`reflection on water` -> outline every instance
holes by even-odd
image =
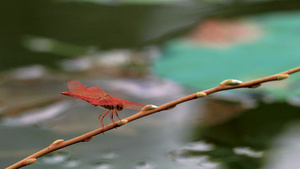
[[[236,153],[236,154],[249,156],[250,157],[259,158],[263,157],[263,152],[261,151],[256,151],[248,147],[237,147],[232,150]]]
[[[184,165],[189,165],[193,166],[192,168],[210,169],[221,169],[221,163],[212,161],[210,160],[209,156],[203,155],[193,155],[183,150],[179,152],[172,158],[174,158],[173,160],[177,163]]]
[[[189,143],[185,146],[184,147],[183,149],[191,151],[210,151],[212,150],[214,146],[211,144],[209,144],[205,142],[201,141],[196,141],[198,142],[193,142]]]
[[[135,165],[135,169],[153,169],[156,167],[149,162],[145,161],[141,161],[139,162]]]
[[[175,162],[183,164],[183,165],[190,164],[195,167],[199,168],[208,169],[217,169],[221,168],[221,166],[219,162],[215,162],[210,160],[210,156],[206,155],[205,154],[204,156],[205,152],[210,152],[214,150],[214,146],[203,141],[196,141],[198,142],[193,142],[189,143],[181,148],[170,153],[170,156]]]
[[[49,165],[58,164],[65,163],[63,162],[67,161],[68,157],[68,154],[63,152],[56,152],[51,154],[50,154],[42,157],[40,160],[42,162]]]
[[[118,157],[118,156],[117,152],[109,151],[107,152],[103,152],[103,155],[102,153],[101,158],[106,159],[114,159]]]
[[[92,66],[92,61],[90,59],[84,58],[77,58],[75,59],[63,60],[60,64],[61,68],[65,71],[70,72],[80,72],[85,71],[91,68]]]
[[[40,65],[32,65],[30,66],[18,68],[10,72],[12,78],[15,79],[22,80],[26,80],[42,78],[46,73],[46,68]]]
[[[70,102],[68,102],[64,101],[64,102],[55,103],[41,108],[36,108],[33,110],[28,111],[24,111],[23,110],[22,115],[14,117],[3,117],[0,124],[6,126],[24,126],[38,124],[44,122],[42,121],[50,120],[56,117],[67,110],[70,105]]]
[[[112,165],[106,162],[98,162],[94,164],[93,163],[92,169],[111,169],[114,167]]]
[[[79,166],[80,165],[80,161],[75,159],[68,159],[68,160],[64,162],[63,166],[67,168],[75,168]]]

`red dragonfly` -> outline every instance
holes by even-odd
[[[110,111],[110,118],[114,123],[113,116],[115,114],[119,120],[121,120],[119,116],[118,115],[117,111],[121,111],[125,108],[129,109],[138,110],[142,109],[145,105],[133,102],[128,101],[120,98],[113,97],[108,95],[102,90],[97,86],[95,85],[88,87],[87,88],[79,82],[75,80],[71,80],[67,82],[68,89],[69,87],[70,92],[62,92],[63,95],[65,95],[78,98],[83,100],[95,106],[99,106],[104,108],[109,109],[97,117],[100,121],[102,125],[102,127],[104,127],[103,120],[107,114],[109,114]]]

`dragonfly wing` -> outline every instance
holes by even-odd
[[[142,109],[145,105],[138,103],[132,102],[125,100],[121,99],[123,103],[124,107],[125,108],[129,109],[138,110]]]
[[[79,82],[75,80],[71,80],[67,82],[67,85],[70,91],[71,92],[79,94],[86,96],[93,97],[102,97],[106,95],[106,93],[100,89],[100,88],[96,86],[92,86],[88,88],[87,88]]]
[[[88,87],[87,89],[88,91],[98,95],[101,97],[103,97],[107,94],[97,86],[95,85],[92,86]]]
[[[67,82],[67,86],[70,91],[70,92],[79,93],[86,90],[86,87],[79,82],[75,80],[71,80]]]

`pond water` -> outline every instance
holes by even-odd
[[[117,129],[105,133],[96,137],[90,142],[77,144],[41,158],[35,164],[29,167],[36,168],[76,168],[161,168],[176,167],[182,165],[182,169],[191,163],[179,164],[174,161],[173,151],[185,144],[184,138],[192,134],[183,126],[189,126],[195,117],[195,111],[186,111],[193,107],[198,107],[191,104],[193,103],[188,103],[168,111],[150,116],[146,118],[135,121]],[[101,126],[97,117],[103,110],[81,101],[65,97],[53,103],[28,110],[20,115],[8,115],[1,118],[1,139],[1,144],[6,146],[1,147],[1,167],[6,166],[35,151],[41,149],[57,139],[62,139],[67,140],[95,129]],[[153,81],[140,81],[138,87],[144,88],[143,92],[147,93],[148,91],[157,92],[157,96],[153,96],[149,98],[145,97],[132,96],[126,99],[146,104],[153,104],[158,105],[164,102],[173,100],[185,94],[181,88],[172,83],[168,82],[158,81],[154,83]],[[117,80],[102,81],[99,83],[104,84],[103,89],[116,83],[120,86],[131,83],[137,85],[126,78],[122,84],[119,79]],[[164,95],[159,90],[166,87],[173,88],[171,96]],[[124,110],[118,114],[123,118],[136,112]],[[105,125],[109,123],[109,118],[104,120]],[[39,93],[35,93],[33,97],[38,97]],[[15,90],[10,86],[10,90]],[[58,91],[56,95],[60,95]],[[52,91],[45,91],[48,93]]]
[[[74,1],[29,0],[25,2],[2,1],[0,13],[6,18],[0,30],[1,39],[0,46],[0,168],[4,168],[48,146],[57,139],[68,140],[101,127],[98,117],[104,110],[75,98],[64,96],[59,93],[67,91],[66,82],[71,79],[78,80],[86,86],[97,85],[109,95],[144,104],[161,105],[195,92],[174,82],[160,79],[153,73],[152,60],[160,54],[160,44],[181,34],[188,34],[189,29],[206,17],[236,16],[257,13],[258,8],[250,8],[246,5],[262,5],[261,11],[296,9],[299,5],[297,1],[283,5],[277,4],[274,10],[273,0],[262,4],[249,4],[247,0],[236,4],[208,1],[204,3],[193,1],[172,3],[140,4],[130,4],[113,1],[98,2]],[[90,141],[70,146],[40,158],[27,168],[59,169],[72,168],[107,169],[168,169],[172,168],[181,169],[265,169],[300,168],[299,153],[300,100],[293,96],[276,103],[273,98],[263,93],[245,93],[219,94],[181,104],[172,109],[148,116],[97,136]],[[299,80],[295,79],[292,83],[277,83],[278,87],[292,85],[292,94],[298,94]],[[123,118],[133,115],[136,111],[126,109],[118,114]],[[287,38],[294,37],[293,45],[298,49],[296,35],[299,31],[295,28]],[[232,23],[235,29],[241,25],[228,21],[221,23],[229,29]],[[279,23],[274,21],[276,32],[282,32]],[[166,60],[181,54],[175,51],[172,56],[165,56]],[[170,72],[170,67],[164,66],[163,72]],[[293,20],[290,24],[296,27],[300,25]],[[269,17],[277,21],[279,14]],[[209,76],[214,78],[209,71],[202,71]],[[197,90],[201,82],[193,83]],[[111,119],[105,118],[104,123],[109,124]],[[194,80],[198,77],[193,74],[189,77]],[[229,65],[228,69],[237,70]],[[257,75],[246,77],[253,79]],[[258,48],[266,49],[261,44]],[[200,53],[193,53],[197,58]],[[174,70],[180,71],[175,65]],[[192,61],[199,67],[198,62]],[[218,24],[213,23],[218,29]],[[224,51],[218,50],[223,55]],[[267,68],[262,63],[263,69]],[[180,72],[186,77],[186,73]]]
[[[38,159],[30,168],[89,168],[93,169],[128,168],[146,169],[155,168],[200,168],[204,169],[239,168],[275,168],[279,166],[300,166],[297,160],[292,160],[299,157],[299,149],[298,142],[300,137],[297,131],[300,125],[300,119],[299,108],[286,103],[263,103],[253,100],[250,108],[238,102],[224,101],[214,98],[210,98],[206,100],[196,100],[179,105],[173,109],[148,116],[118,128],[97,136],[89,142],[76,144]],[[66,85],[62,82],[54,88],[48,91],[39,89],[44,89],[43,84],[37,85],[31,97],[36,99],[32,99],[31,105],[37,104],[18,115],[22,108],[17,108],[5,112],[1,119],[0,136],[5,139],[0,140],[1,147],[0,151],[1,163],[1,169],[47,146],[57,139],[68,140],[102,126],[97,117],[103,110],[85,103],[78,99],[60,96],[59,91],[66,91]],[[110,79],[102,80],[91,79],[82,83],[102,84],[102,89],[113,95],[121,96],[125,99],[145,104],[159,105],[191,93],[173,83],[159,80]],[[24,91],[29,84],[19,83],[18,86],[11,85],[5,86],[6,91],[18,91],[20,97],[29,91]],[[120,89],[125,87],[142,92],[135,95],[127,95],[125,91]],[[135,111],[124,110],[118,114],[122,118],[132,115]],[[162,92],[167,88],[172,88],[172,95]],[[142,93],[151,91],[152,97],[143,96]],[[9,102],[14,102],[18,97],[10,96]],[[103,123],[108,124],[110,120],[106,118]],[[112,91],[107,90],[113,86],[116,90]],[[206,114],[211,112],[215,117]],[[59,97],[53,100],[53,95]],[[15,104],[22,107],[23,105]]]

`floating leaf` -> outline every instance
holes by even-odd
[[[268,14],[252,17],[244,18],[242,22],[249,22],[254,23],[261,29],[261,33],[260,37],[251,41],[238,43],[223,47],[218,47],[206,46],[200,43],[196,43],[188,39],[179,39],[171,41],[165,45],[162,52],[162,56],[155,61],[154,66],[155,73],[160,76],[170,79],[195,90],[201,90],[211,88],[216,86],[225,79],[233,78],[243,80],[244,82],[276,74],[300,66],[299,32],[300,28],[299,12],[292,13],[278,13]],[[265,92],[272,95],[279,100],[285,99],[290,96],[300,95],[300,73],[296,73],[286,80],[278,82],[268,83],[257,89],[246,92]],[[245,90],[232,90],[227,92],[245,92]]]

